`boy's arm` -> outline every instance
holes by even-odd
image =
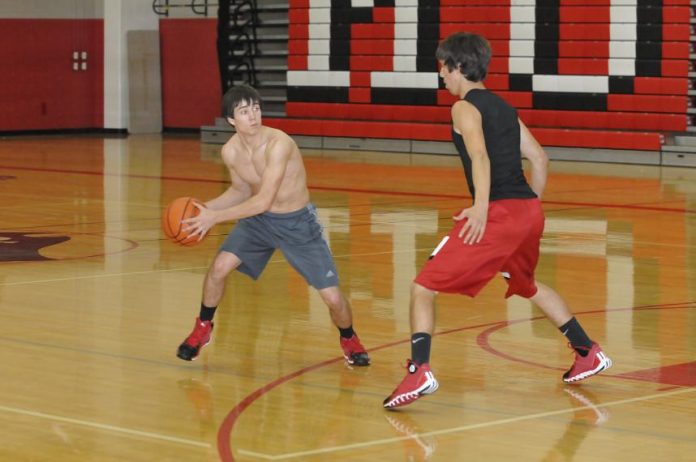
[[[269,148],[266,159],[266,166],[262,176],[260,188],[256,194],[250,194],[246,199],[235,205],[217,210],[208,209],[201,205],[195,204],[200,210],[199,215],[182,221],[188,226],[185,231],[190,232],[192,236],[199,235],[199,241],[215,224],[227,221],[232,221],[260,214],[270,209],[284,177],[287,165],[292,152],[292,145],[289,140],[278,139]]]
[[[237,220],[243,218],[260,214],[269,210],[273,203],[284,178],[286,170],[292,151],[292,144],[287,140],[282,138],[275,141],[268,147],[268,151],[266,157],[266,165],[261,180],[261,184],[257,193],[249,196],[246,200],[234,206],[218,211],[218,222]]]
[[[548,157],[544,150],[531,133],[524,123],[520,119],[520,130],[521,134],[520,141],[520,146],[522,157],[528,159],[531,165],[531,178],[530,185],[532,189],[540,199],[545,189],[548,171]]]
[[[239,177],[233,168],[229,168],[231,182],[231,186],[225,191],[217,197],[208,201],[203,205],[211,210],[220,210],[232,207],[248,199],[252,194],[250,186]]]
[[[490,160],[486,149],[480,112],[471,104],[462,100],[454,104],[452,110],[453,124],[456,130],[462,135],[467,151],[472,163],[472,175],[475,192],[474,203],[472,207],[463,211],[454,218],[457,220],[468,218],[459,235],[464,238],[464,243],[473,244],[480,242],[485,232],[490,194]]]

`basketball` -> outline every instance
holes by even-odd
[[[196,199],[191,197],[180,197],[169,203],[162,216],[162,230],[167,237],[174,242],[186,246],[191,246],[199,244],[198,237],[190,237],[188,233],[183,231],[184,225],[180,221],[198,215],[199,211],[194,204],[194,202],[201,202]]]

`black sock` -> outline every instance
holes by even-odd
[[[200,321],[212,321],[213,318],[217,307],[208,307],[203,304],[201,304],[201,308],[199,316]]]
[[[342,328],[338,327],[339,332],[341,337],[346,339],[350,339],[354,334],[353,326],[352,325],[346,328]]]
[[[417,366],[429,362],[431,343],[431,335],[423,332],[413,333],[411,337],[411,359]]]
[[[572,347],[582,356],[586,356],[592,346],[592,342],[574,316],[569,321],[560,327],[559,329],[568,339]]]

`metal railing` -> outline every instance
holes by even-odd
[[[152,6],[153,12],[161,16],[168,17],[172,9],[181,8],[189,8],[194,14],[202,16],[209,16],[209,9],[213,7],[217,7],[218,3],[211,3],[207,0],[196,0],[176,2],[169,0],[153,0]]]
[[[256,27],[258,23],[258,17],[256,5],[256,0],[230,0],[229,22],[225,21],[225,30],[219,30],[218,34],[224,35],[226,42],[226,50],[223,54],[225,63],[221,63],[221,72],[226,71],[222,77],[226,83],[223,88],[240,83],[247,83],[253,86],[257,84],[256,71],[254,63],[254,57],[258,50],[257,45],[257,34]],[[210,7],[218,7],[219,3],[211,3],[207,0],[191,0],[187,1],[181,0],[153,0],[152,7],[153,11],[160,16],[169,17],[172,10],[176,8],[189,8],[195,15],[208,16]]]
[[[235,83],[247,83],[253,86],[257,85],[254,61],[254,54],[255,42],[251,40],[250,35],[245,32],[241,32],[231,40],[231,47],[232,51],[231,55],[235,58],[228,67],[228,79],[233,86]],[[241,82],[235,77],[242,77]]]
[[[254,61],[254,57],[257,53],[257,38],[256,27],[258,20],[256,4],[256,0],[242,0],[240,1],[235,1],[230,12],[229,33],[230,58],[231,58],[228,68],[228,79],[232,85],[239,82],[238,77],[242,78],[241,83],[247,83],[253,86],[257,85],[256,73]]]

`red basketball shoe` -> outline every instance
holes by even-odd
[[[583,357],[575,350],[575,360],[573,366],[563,376],[563,381],[567,383],[576,382],[587,378],[597,374],[611,367],[613,363],[611,359],[605,354],[597,343],[593,342],[592,347],[588,350],[588,354]]]
[[[387,399],[383,401],[384,408],[394,408],[407,405],[419,399],[421,396],[434,393],[438,389],[439,385],[427,363],[417,365],[409,359],[406,366],[408,371],[406,376]]]
[[[195,360],[198,356],[201,348],[207,345],[210,341],[214,324],[210,321],[202,321],[198,318],[196,318],[194,328],[192,332],[178,348],[177,357],[188,361]]]
[[[348,364],[359,366],[367,366],[371,363],[369,357],[365,349],[362,345],[356,333],[351,338],[347,339],[342,337],[340,339],[340,344],[345,358]]]

